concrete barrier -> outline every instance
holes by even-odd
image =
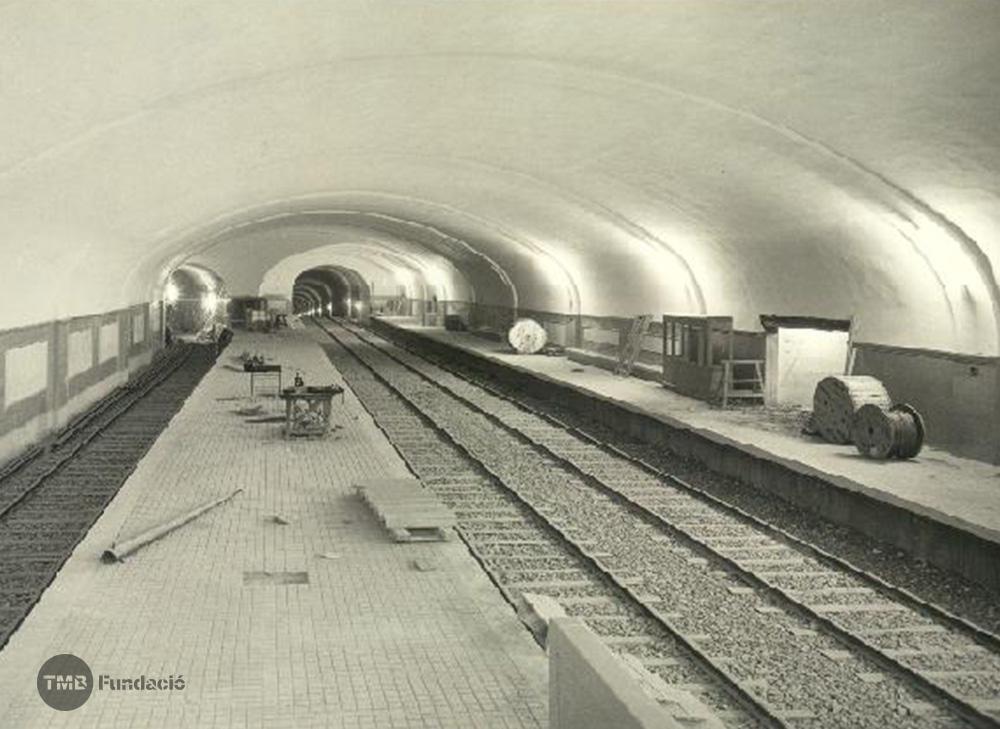
[[[540,646],[546,646],[548,626],[553,619],[567,617],[565,612],[557,600],[549,596],[531,593],[522,593],[516,607],[517,614],[520,619],[535,637]]]
[[[689,693],[670,688],[650,674],[639,676],[633,668],[620,661],[579,618],[552,618],[548,624],[549,682],[549,729],[689,729],[694,726],[709,729],[723,728],[723,724],[702,704]],[[656,685],[656,695],[649,690],[650,685]]]

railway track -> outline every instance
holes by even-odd
[[[472,382],[367,333],[336,326],[331,333],[380,380],[427,417],[569,540],[579,543],[603,570],[627,573],[630,592],[656,598],[656,611],[668,618],[663,625],[715,666],[709,672],[729,678],[778,722],[796,726],[997,726],[1000,710],[1000,643],[995,636],[638,460],[544,414]]]
[[[415,474],[457,514],[459,535],[510,603],[518,608],[520,595],[528,591],[557,597],[568,614],[583,617],[612,650],[635,657],[647,667],[654,667],[662,674],[669,674],[674,683],[697,692],[730,727],[779,727],[787,725],[751,697],[735,681],[715,673],[716,665],[665,626],[653,596],[642,596],[635,591],[636,575],[627,570],[610,570],[602,564],[584,539],[572,539],[532,506],[523,493],[513,489],[382,380],[347,348],[331,344],[325,350],[364,406]]]
[[[160,355],[131,381],[108,394],[53,437],[0,468],[0,649],[20,624],[77,545],[215,360],[215,346],[179,345]]]

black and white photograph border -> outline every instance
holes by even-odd
[[[1000,3],[995,0],[747,0],[135,0],[9,0],[0,3],[0,601],[0,728],[775,729],[1000,727],[1000,116]]]

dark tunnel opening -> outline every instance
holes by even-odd
[[[329,265],[306,270],[297,276],[293,288],[293,305],[295,314],[359,319],[366,320],[370,312],[370,288],[361,275],[357,271],[339,266]]]

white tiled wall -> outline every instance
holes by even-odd
[[[68,339],[68,363],[67,376],[70,377],[86,371],[93,365],[93,343],[92,330],[88,328],[82,330],[70,332]]]
[[[117,321],[101,326],[99,338],[99,361],[102,363],[118,356],[119,346],[119,326]]]
[[[45,390],[47,385],[48,373],[48,343],[44,341],[9,350],[5,354],[4,370],[5,380],[4,395],[5,407]]]

